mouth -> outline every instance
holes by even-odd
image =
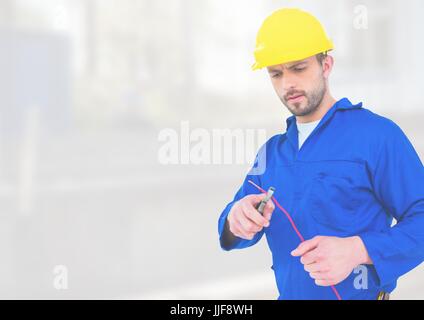
[[[303,99],[304,95],[294,95],[296,96],[292,96],[287,99],[287,101],[292,103],[301,101]]]

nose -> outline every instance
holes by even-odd
[[[286,92],[296,89],[297,85],[296,80],[295,82],[295,77],[288,73],[286,74],[285,74],[282,80],[282,87],[285,93]]]

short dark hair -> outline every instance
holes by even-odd
[[[322,65],[323,60],[327,57],[327,52],[322,52],[324,53],[320,53],[316,55],[316,56],[318,63]]]

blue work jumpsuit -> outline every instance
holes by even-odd
[[[227,250],[247,248],[257,243],[265,233],[268,245],[272,253],[272,264],[279,293],[278,299],[336,299],[334,292],[328,287],[317,286],[297,257],[290,256],[290,252],[298,246],[300,242],[289,221],[280,209],[276,207],[269,227],[256,234],[252,240],[238,238],[232,247],[224,247],[221,237],[228,214],[233,204],[247,195],[261,193],[247,180],[251,180],[265,190],[272,186],[276,188],[275,199],[289,212],[303,237],[307,240],[317,235],[343,237],[360,236],[373,262],[351,273],[349,277],[335,286],[343,299],[375,299],[380,291],[391,292],[396,286],[398,278],[420,264],[424,259],[424,167],[412,145],[401,129],[392,121],[363,108],[361,103],[353,105],[346,97],[333,104],[299,150],[298,145],[298,134],[295,115],[287,118],[287,133],[274,135],[259,150],[254,165],[231,202],[225,208],[219,217],[218,230],[222,249]],[[359,276],[368,281],[358,287],[355,278]],[[261,163],[265,170],[255,170]],[[397,223],[392,227],[393,217]]]

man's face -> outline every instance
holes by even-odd
[[[293,115],[298,116],[305,116],[314,112],[319,106],[327,90],[326,79],[327,74],[325,69],[325,62],[320,63],[315,56],[303,60],[275,66],[267,67],[273,86],[280,99]]]

